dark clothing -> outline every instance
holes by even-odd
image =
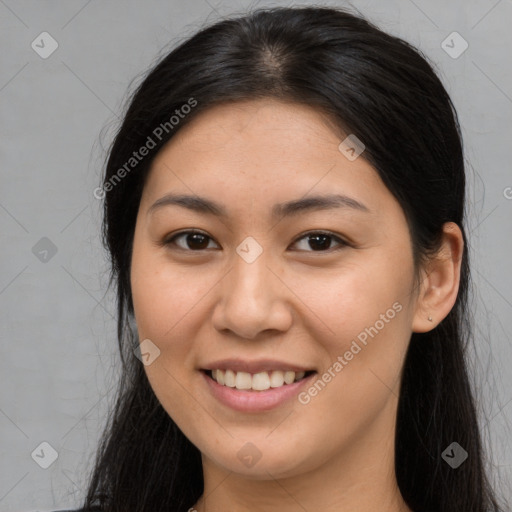
[[[67,510],[69,509],[63,510],[57,510],[53,512],[101,512],[101,509],[98,507],[94,507],[90,509],[82,509],[84,508],[79,509]]]

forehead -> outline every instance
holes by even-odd
[[[147,206],[168,192],[192,194],[219,198],[220,202],[236,204],[238,210],[246,201],[252,206],[257,202],[262,204],[282,202],[311,194],[340,193],[354,198],[376,210],[384,208],[393,199],[373,167],[361,157],[351,161],[337,148],[345,136],[326,115],[306,105],[263,99],[219,105],[205,110],[178,131],[156,157],[152,165],[143,195]]]
[[[262,99],[250,101],[236,102],[214,106],[200,113],[181,129],[170,142],[169,146],[183,146],[189,151],[195,151],[197,157],[207,153],[214,154],[231,153],[241,158],[246,154],[246,160],[252,160],[252,165],[256,163],[254,158],[257,153],[266,165],[271,160],[276,163],[284,160],[292,162],[298,160],[318,160],[318,150],[322,145],[324,151],[328,148],[335,151],[342,137],[332,120],[319,110],[307,105],[280,101],[273,99]]]

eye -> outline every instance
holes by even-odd
[[[193,230],[189,230],[177,234],[170,238],[164,241],[164,245],[178,245],[179,249],[188,250],[199,251],[203,249],[207,248],[208,244],[204,242],[209,239],[212,240],[209,236],[199,231]],[[184,247],[180,245],[175,243],[175,241],[183,237],[185,237],[185,244],[190,247]]]
[[[342,239],[336,235],[332,233],[323,231],[313,231],[308,233],[297,239],[296,243],[304,239],[304,240],[309,239],[306,243],[310,247],[316,248],[321,250],[305,251],[308,252],[328,252],[330,249],[331,241],[334,240],[341,246],[334,250],[339,250],[345,247],[350,245]]]
[[[179,249],[187,251],[200,251],[208,248],[208,240],[214,241],[213,239],[201,231],[193,230],[188,230],[177,234],[168,239],[163,242],[164,246],[177,245]],[[314,251],[309,251],[303,248],[306,252],[328,252],[331,248],[331,243],[334,239],[339,246],[336,250],[339,250],[350,245],[350,244],[331,232],[321,231],[310,231],[299,238],[293,243],[296,244],[303,240],[307,240],[306,243]],[[180,245],[176,241],[183,238],[185,240],[184,245]]]

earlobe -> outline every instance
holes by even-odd
[[[455,303],[459,289],[461,265],[464,246],[463,235],[458,225],[452,222],[444,223],[442,241],[439,250],[427,263],[427,270],[418,295],[412,326],[412,332],[421,333],[430,331],[438,325],[449,313]]]

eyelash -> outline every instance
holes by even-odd
[[[313,235],[323,235],[331,238],[339,243],[340,247],[334,249],[330,249],[317,251],[303,251],[301,252],[322,253],[329,253],[338,251],[346,247],[351,246],[349,243],[333,233],[328,231],[318,230],[320,231],[309,231],[299,236],[293,243],[294,244],[301,240]],[[175,240],[182,236],[192,234],[199,234],[211,240],[214,240],[204,232],[197,230],[187,230],[175,234],[170,238],[166,238],[162,243],[162,245],[167,246],[176,245]],[[195,250],[191,249],[186,249],[179,247],[176,249],[186,252],[191,252],[198,253],[203,252],[207,249],[199,249]]]

